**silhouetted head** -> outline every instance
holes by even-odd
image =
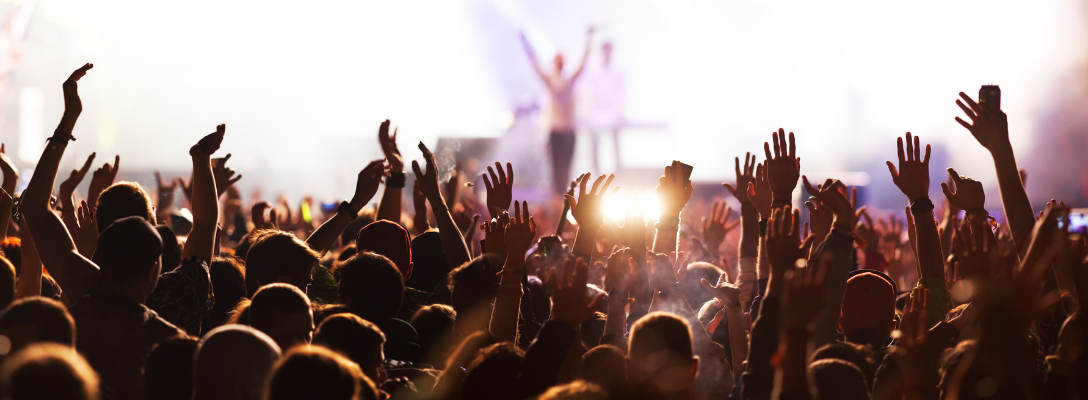
[[[0,368],[0,397],[12,400],[30,400],[47,399],[70,400],[99,400],[99,380],[96,373],[82,357],[71,347],[48,343],[43,343],[27,347],[6,360]]]
[[[401,273],[388,258],[371,252],[362,252],[357,254],[340,266],[339,298],[341,302],[349,307],[356,314],[365,319],[379,322],[384,319],[395,317],[399,311],[404,295],[404,282]]]
[[[867,383],[867,387],[872,387],[872,383],[874,378],[874,368],[873,363],[870,359],[870,354],[871,348],[865,345],[861,345],[847,342],[840,342],[836,341],[823,346],[815,350],[810,358],[810,362],[814,362],[826,359],[836,359],[846,361],[856,366],[865,375]]]
[[[203,328],[209,330],[226,323],[238,302],[247,297],[247,292],[243,265],[241,260],[235,257],[216,257],[209,266],[210,275],[215,301],[212,309],[204,321]]]
[[[462,399],[495,400],[513,399],[517,386],[517,378],[522,368],[525,352],[510,342],[501,342],[482,349],[467,368],[462,390]]]
[[[314,344],[324,346],[343,355],[358,365],[366,376],[379,386],[387,379],[386,373],[383,366],[385,358],[383,349],[386,339],[382,331],[374,324],[350,313],[340,313],[327,317],[318,327],[314,336]]]
[[[21,275],[21,239],[18,237],[10,236],[0,242],[0,252],[13,265],[17,275]]]
[[[887,345],[890,334],[895,328],[895,305],[896,295],[895,290],[889,279],[872,272],[865,271],[853,275],[847,280],[839,322],[839,326],[849,342],[861,344],[867,344],[876,347],[883,347]]]
[[[384,256],[391,260],[404,278],[410,278],[413,270],[412,251],[411,240],[408,231],[396,223],[385,220],[378,220],[366,226],[360,230],[357,238],[356,245],[358,252],[370,252]]]
[[[308,344],[311,340],[314,328],[313,315],[307,295],[294,286],[282,283],[275,283],[261,287],[253,297],[249,309],[249,317],[250,325],[271,337],[281,349],[290,349],[296,346]]]
[[[582,356],[583,365],[582,374],[582,379],[600,386],[613,393],[623,392],[627,385],[627,378],[625,372],[625,366],[626,358],[621,349],[611,345],[601,345],[592,348]]]
[[[448,284],[451,291],[452,303],[453,308],[460,314],[477,305],[488,302],[494,297],[497,281],[481,256],[456,268],[449,273]]]
[[[28,297],[14,302],[0,313],[0,335],[10,340],[10,348],[3,355],[12,354],[30,345],[38,343],[52,343],[74,347],[76,338],[74,321],[64,305],[57,301],[42,297]]]
[[[446,277],[450,270],[445,257],[441,242],[440,234],[433,230],[422,233],[411,240],[411,248],[413,264],[413,270],[411,276],[406,279],[406,285],[419,290],[431,292]]]
[[[161,270],[161,257],[163,250],[163,244],[158,232],[144,217],[131,216],[116,220],[101,232],[93,259],[100,269],[100,279],[103,289],[122,287],[139,293],[144,297],[150,294],[157,283]]]
[[[279,348],[273,340],[262,332],[248,326],[238,325],[227,325],[211,330],[200,340],[194,362],[194,400],[260,400],[263,391],[266,378],[281,354]]]
[[[186,336],[177,336],[160,343],[152,350],[147,359],[144,370],[144,386],[147,399],[170,400],[189,400],[191,396],[193,383],[193,362],[198,344],[198,339]]]
[[[419,334],[420,342],[427,363],[441,366],[441,361],[446,359],[449,355],[455,342],[453,340],[453,329],[457,314],[451,306],[440,304],[434,304],[421,307],[412,317],[409,322]]]
[[[304,291],[312,281],[313,269],[318,263],[320,256],[305,243],[290,233],[276,230],[264,230],[252,237],[252,243],[246,255],[246,286],[251,296],[262,286],[272,283],[285,283],[293,285]]]
[[[628,377],[633,388],[656,397],[672,395],[689,391],[694,381],[700,359],[694,356],[690,327],[686,322],[673,314],[662,312],[654,312],[639,319],[631,329],[627,362]]]
[[[147,192],[137,182],[118,182],[102,191],[96,202],[95,221],[100,234],[111,224],[121,218],[136,216],[143,218],[153,225],[156,224],[155,212]]]
[[[269,377],[264,400],[304,400],[315,399],[338,400],[378,400],[378,393],[374,384],[362,373],[358,366],[346,358],[332,351],[319,346],[296,348],[286,354],[276,364]]]
[[[855,364],[839,359],[824,359],[811,363],[808,368],[809,374],[815,383],[821,398],[851,400],[868,400],[870,396],[866,378],[863,373]]]

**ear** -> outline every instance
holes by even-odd
[[[404,280],[408,280],[411,276],[414,269],[414,262],[411,262],[408,267],[404,274]]]

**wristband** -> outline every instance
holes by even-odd
[[[680,218],[668,218],[666,219],[662,219],[655,225],[658,230],[673,231],[679,230],[679,226]]]
[[[46,139],[48,141],[46,142],[55,141],[67,142],[70,141],[76,141],[76,138],[72,135],[69,134],[67,137],[59,137],[55,131],[54,135]]]
[[[390,176],[387,178],[385,183],[387,187],[394,188],[405,188],[406,174],[403,172],[390,172]]]
[[[932,201],[928,198],[923,197],[915,200],[910,206],[912,215],[918,215],[930,212],[934,209],[934,205]]]
[[[625,303],[629,301],[630,297],[629,292],[617,289],[613,289],[615,290],[610,290],[607,294],[609,299],[622,299]]]
[[[343,213],[346,215],[353,215],[357,216],[358,212],[351,205],[348,201],[342,201],[337,208],[337,214]]]
[[[975,209],[967,210],[964,215],[966,217],[972,214],[977,213],[984,213],[988,214],[987,210],[984,208],[977,208]]]

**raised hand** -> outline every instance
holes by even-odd
[[[781,208],[775,209],[767,224],[767,254],[772,269],[772,273],[782,277],[786,271],[796,268],[799,259],[807,258],[800,237],[800,216],[799,211],[788,206]]]
[[[232,169],[226,166],[226,162],[233,156],[229,153],[224,157],[215,159],[213,165],[213,176],[217,191],[217,197],[222,196],[235,183],[243,177],[241,175],[234,176],[236,172]]]
[[[498,216],[483,223],[480,228],[485,233],[484,245],[486,246],[484,250],[485,256],[489,258],[492,263],[491,267],[496,269],[505,261],[507,253],[507,247],[505,239],[506,228],[510,221],[510,216],[508,212],[501,212]]]
[[[606,264],[606,273],[605,286],[609,292],[616,290],[622,291],[630,293],[635,284],[638,275],[635,264],[631,261],[630,254],[631,250],[627,248],[619,248],[610,255]]]
[[[69,177],[60,184],[58,194],[58,198],[70,198],[78,185],[82,182],[90,168],[96,156],[96,153],[92,153],[87,159],[82,167],[78,170],[72,170]]]
[[[985,195],[982,184],[978,181],[968,177],[960,176],[953,168],[947,168],[951,180],[955,186],[955,193],[949,185],[943,182],[941,184],[942,189],[949,203],[956,208],[966,210],[970,212],[978,211],[983,209],[985,204]]]
[[[827,289],[825,284],[827,273],[831,268],[829,256],[818,261],[821,265],[814,271],[793,270],[786,273],[785,278],[782,313],[783,313],[783,331],[799,330],[810,331],[814,329],[816,320],[823,311],[827,298]]]
[[[554,268],[548,271],[547,279],[552,291],[553,306],[551,319],[575,328],[590,318],[602,306],[605,294],[598,294],[595,298],[590,298],[586,285],[588,278],[588,269],[584,261],[578,257],[576,262],[571,258],[567,258],[564,262],[561,273],[558,272],[559,268]]]
[[[587,192],[587,185],[588,177],[580,182],[579,195],[577,199],[568,194],[564,195],[570,205],[570,213],[578,223],[580,232],[583,228],[588,232],[597,232],[603,222],[604,215],[604,206],[607,200],[619,190],[618,185],[610,193],[608,190],[615,176],[611,174],[607,176],[601,175],[595,180],[591,189]]]
[[[809,221],[812,235],[817,241],[822,241],[830,232],[834,218],[834,214],[830,207],[825,206],[819,199],[814,196],[810,196],[809,200],[805,204],[809,211]]]
[[[959,278],[965,278],[980,274],[987,274],[991,264],[997,262],[997,243],[993,232],[987,228],[978,229],[978,225],[972,225],[965,219],[957,228],[951,244],[956,268],[959,273]]]
[[[119,165],[120,157],[116,154],[114,164],[111,166],[108,162],[99,168],[92,173],[92,177],[88,189],[88,201],[92,204],[97,204],[97,199],[101,192],[113,184],[119,171]]]
[[[161,173],[157,169],[154,173],[156,180],[156,190],[158,199],[156,207],[158,211],[164,211],[172,205],[176,189],[178,184],[178,180],[170,180],[166,182],[163,181]]]
[[[62,88],[64,96],[65,108],[61,121],[55,133],[58,138],[66,140],[72,138],[72,132],[75,123],[82,111],[82,104],[78,94],[78,82],[93,66],[93,64],[87,63],[73,72],[67,80],[62,84]]]
[[[755,177],[753,182],[749,184],[748,191],[749,198],[759,214],[761,219],[765,220],[770,217],[773,201],[773,194],[767,174],[767,168],[762,164],[757,164]]]
[[[917,136],[912,137],[911,132],[906,132],[906,145],[905,152],[903,138],[897,138],[899,165],[898,171],[891,161],[886,162],[893,181],[907,197],[912,204],[917,199],[929,197],[929,185],[930,179],[929,175],[930,145],[926,145],[923,159],[921,152],[920,142]]]
[[[726,183],[721,184],[742,204],[752,201],[748,196],[750,184],[755,180],[754,172],[756,165],[756,158],[750,153],[746,153],[746,157],[742,171],[739,157],[735,157],[736,171],[736,186]]]
[[[277,218],[275,209],[266,201],[261,201],[253,205],[251,212],[251,221],[253,222],[255,230],[274,229],[278,229],[276,224]],[[269,216],[265,216],[265,211],[268,211]]]
[[[225,124],[220,124],[216,126],[216,131],[205,136],[196,144],[190,148],[189,153],[192,156],[201,155],[211,157],[209,156],[219,149],[225,136]]]
[[[422,233],[429,229],[429,225],[427,217],[426,198],[423,194],[418,180],[415,180],[413,186],[412,197],[415,213],[413,219],[413,224],[417,232],[418,233]]]
[[[956,99],[956,103],[972,122],[968,123],[959,117],[954,119],[970,132],[982,146],[991,152],[998,151],[1011,150],[1009,139],[1008,123],[1006,114],[999,109],[990,109],[972,100],[967,94],[960,91],[959,95],[963,101]]]
[[[846,186],[840,181],[832,179],[827,179],[824,184],[814,188],[803,175],[802,180],[807,191],[824,205],[831,210],[834,216],[832,227],[848,234],[853,231],[857,216],[854,206],[844,193]]]
[[[774,148],[774,154],[772,158],[770,143],[765,142],[764,147],[766,155],[767,180],[769,181],[774,204],[784,205],[791,203],[792,193],[796,186],[799,177],[800,161],[796,156],[794,134],[790,131],[789,136],[788,149],[787,147],[785,130],[780,128],[776,134],[772,133]]]
[[[487,206],[489,211],[494,218],[502,210],[509,210],[512,199],[512,188],[514,177],[511,163],[507,163],[505,173],[499,162],[495,162],[495,168],[487,167],[488,174],[482,174],[487,197]]]
[[[445,207],[439,185],[439,180],[436,163],[433,153],[421,142],[417,145],[423,155],[425,163],[425,168],[421,169],[417,161],[412,161],[413,170],[416,175],[417,182],[420,182],[420,189],[424,195],[431,203],[432,208]]]
[[[741,305],[739,296],[741,291],[740,288],[728,282],[725,282],[720,279],[717,285],[712,284],[705,278],[700,280],[702,285],[713,297],[725,302],[728,307],[740,307]]]
[[[505,229],[504,235],[504,239],[507,251],[507,258],[514,257],[524,259],[526,253],[533,243],[536,236],[536,226],[535,222],[529,213],[527,203],[523,201],[520,205],[514,201],[514,211]]]
[[[77,224],[72,234],[79,253],[89,258],[93,255],[96,249],[99,234],[95,222],[96,212],[96,208],[89,205],[86,201],[82,201],[76,214],[77,220]]]
[[[659,184],[656,189],[661,209],[661,216],[662,220],[669,218],[679,218],[681,212],[693,193],[693,187],[690,180],[684,178],[679,161],[674,161],[672,165],[665,167],[664,175],[659,180]]]
[[[719,201],[712,204],[711,214],[708,220],[705,216],[702,220],[702,237],[708,249],[712,255],[717,256],[719,247],[724,240],[728,232],[736,228],[741,223],[738,221],[732,225],[728,225],[728,221],[733,213],[732,207],[727,207],[725,201]]]
[[[621,245],[631,248],[632,250],[639,251],[646,248],[647,225],[645,219],[642,208],[635,201],[632,206],[627,209],[622,227],[618,225],[613,226],[614,231]],[[628,205],[626,194],[624,196],[624,203]],[[636,191],[635,197],[636,199],[638,194]]]
[[[370,163],[358,174],[356,190],[350,202],[351,206],[358,212],[374,197],[385,173],[384,160],[375,160]]]
[[[389,163],[389,170],[392,172],[403,172],[404,168],[404,162],[396,142],[397,134],[396,128],[391,136],[389,133],[390,121],[387,119],[380,124],[379,131],[379,143],[385,156],[386,161]]]
[[[10,193],[14,193],[18,178],[18,171],[12,159],[6,153],[4,144],[0,142],[0,171],[3,175],[3,183],[2,188]]]

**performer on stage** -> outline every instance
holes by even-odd
[[[553,69],[547,73],[542,69],[530,44],[522,31],[520,37],[533,67],[541,78],[549,94],[549,102],[545,111],[547,127],[549,131],[549,140],[548,147],[551,155],[553,188],[554,192],[561,195],[565,192],[571,177],[570,170],[573,159],[576,132],[574,94],[573,86],[583,71],[592,43],[593,27],[587,29],[587,39],[585,51],[580,64],[570,77],[563,77],[564,58],[562,54],[556,54],[553,60]]]
[[[623,115],[623,107],[626,94],[626,78],[625,71],[612,62],[612,54],[613,46],[611,42],[605,42],[602,46],[602,64],[589,70],[583,86],[587,93],[585,105],[587,110],[584,121],[592,142],[592,152],[595,171],[604,172],[599,160],[599,138],[602,133],[611,134],[613,147],[613,158],[616,162],[617,168],[620,164],[619,140],[618,133],[624,124]]]

